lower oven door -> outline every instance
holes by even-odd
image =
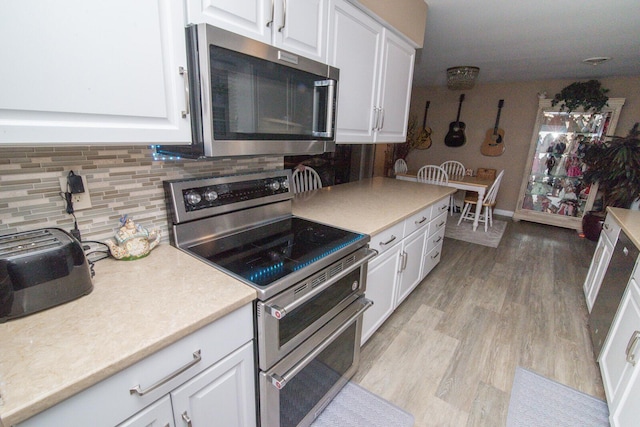
[[[258,301],[256,307],[257,327],[258,363],[261,370],[266,370],[306,340],[317,330],[365,293],[368,261],[377,253],[365,247],[357,250],[309,277],[294,286],[266,301]]]
[[[260,399],[260,415],[261,427],[289,427],[310,425],[313,421],[354,374],[359,366],[362,315],[374,302],[361,297],[328,323],[308,340],[268,371],[259,373]]]

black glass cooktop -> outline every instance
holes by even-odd
[[[216,265],[237,275],[260,287],[264,287],[325,257],[365,237],[364,235],[320,224],[297,217],[292,217],[287,219],[191,247],[191,251]]]

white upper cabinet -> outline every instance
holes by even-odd
[[[338,102],[337,143],[388,143],[405,141],[408,117],[415,56],[415,49],[408,43],[362,11],[344,0],[331,0],[331,30],[329,36],[329,64],[340,69],[340,81]]]
[[[53,143],[76,144],[99,143],[191,143],[190,118],[186,108],[185,76],[179,71],[187,66],[184,38],[184,14],[181,2],[173,0],[115,0],[107,2],[68,0],[53,2],[42,0],[29,1],[7,0],[0,5],[0,46],[3,62],[0,72],[2,91],[0,98],[0,143]]]
[[[201,1],[187,0],[188,23],[207,23],[232,32],[276,46],[288,51],[322,62],[327,63],[327,52],[326,31],[328,27],[328,0],[207,0]]]

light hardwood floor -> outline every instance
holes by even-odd
[[[507,218],[508,226],[499,247],[495,249],[445,238],[441,262],[425,279],[362,348],[361,367],[352,380],[414,414],[416,427],[445,426],[505,426],[512,382],[516,366],[520,366],[604,400],[604,393],[598,367],[593,357],[587,325],[588,314],[582,287],[596,243],[577,236],[575,231],[521,221],[516,223]]]

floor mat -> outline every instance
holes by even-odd
[[[395,405],[352,382],[348,382],[345,386],[324,410],[310,427],[409,427],[415,425],[413,416]]]
[[[485,232],[483,223],[479,223],[477,230],[473,232],[473,223],[470,221],[463,221],[459,226],[457,223],[461,214],[455,214],[447,218],[447,223],[445,229],[445,237],[491,247],[498,247],[507,225],[507,222],[500,220],[494,218],[492,227]]]
[[[507,418],[507,427],[541,427],[545,426],[566,427],[588,427],[609,426],[608,418],[609,414],[607,404],[601,400],[549,379],[521,367],[517,367],[512,389]]]

